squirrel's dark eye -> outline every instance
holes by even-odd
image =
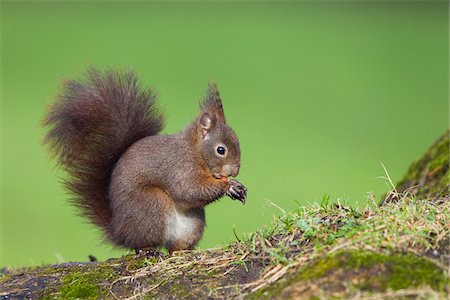
[[[224,155],[225,153],[225,148],[222,146],[218,146],[216,149],[217,153],[221,155]]]

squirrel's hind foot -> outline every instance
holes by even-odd
[[[161,258],[165,256],[166,255],[162,252],[156,249],[152,248],[145,248],[141,249],[135,249],[135,251],[136,255],[133,257],[137,259],[144,258],[144,257],[148,259],[151,258]]]

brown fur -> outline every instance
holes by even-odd
[[[240,158],[239,143],[234,133],[226,123],[221,100],[215,85],[210,83],[207,95],[202,103],[199,117],[181,132],[173,135],[157,135],[162,128],[163,119],[155,107],[153,94],[150,89],[140,89],[135,75],[130,72],[123,73],[111,71],[103,73],[90,69],[86,80],[75,80],[66,82],[56,103],[52,105],[44,123],[50,128],[45,141],[69,175],[66,185],[74,196],[72,201],[93,223],[102,227],[109,239],[117,245],[138,249],[147,249],[165,245],[170,251],[193,248],[202,235],[205,223],[204,206],[227,194],[234,199],[245,201],[245,187],[235,180],[227,180],[227,176],[236,176],[239,170]],[[217,144],[227,148],[227,154],[223,156],[217,155]]]
[[[89,69],[85,80],[71,80],[64,82],[62,89],[56,101],[51,107],[43,123],[50,128],[44,142],[49,145],[52,152],[57,158],[59,164],[70,174],[64,185],[73,193],[72,203],[81,209],[81,214],[86,216],[95,224],[108,231],[111,212],[107,195],[111,173],[115,164],[126,149],[136,141],[144,137],[157,134],[163,127],[163,118],[156,108],[154,95],[151,89],[140,89],[137,77],[131,72],[122,73],[110,71],[103,74],[96,70]]]

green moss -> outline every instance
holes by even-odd
[[[61,291],[62,293],[62,297],[66,299],[90,299],[97,298],[100,293],[99,292],[99,287],[96,285],[92,284],[88,284],[84,282],[73,282],[70,287],[63,288]]]
[[[408,254],[403,255],[399,254],[389,255],[365,251],[345,251],[318,261],[315,265],[305,268],[301,274],[297,279],[302,280],[311,280],[330,275],[339,269],[343,269],[345,273],[351,272],[355,274],[359,272],[363,275],[355,286],[363,290],[373,290],[384,291],[388,289],[396,290],[424,285],[429,286],[435,290],[442,291],[449,281],[444,272],[437,265],[426,259],[414,255]]]
[[[169,282],[167,283],[165,288],[167,288],[167,294],[168,294],[172,295],[175,299],[179,299],[186,298],[191,294],[189,293],[195,294],[195,289],[199,287],[189,285],[189,281],[176,281],[174,282]],[[203,290],[207,290],[208,288],[209,287],[204,285],[200,288]]]
[[[0,283],[8,280],[12,277],[9,275],[2,274],[1,276],[0,274]]]
[[[318,260],[313,264],[307,266],[299,270],[297,275],[292,277],[288,280],[282,280],[272,285],[267,289],[259,290],[248,298],[255,299],[279,297],[285,288],[293,286],[298,283],[304,282],[306,286],[315,285],[320,286],[325,294],[328,286],[338,283],[344,287],[352,286],[358,290],[370,292],[384,292],[388,290],[395,290],[425,286],[431,287],[434,290],[445,292],[445,288],[450,284],[449,278],[445,275],[445,271],[427,259],[410,254],[399,254],[387,255],[373,252],[357,250],[351,251],[343,251],[327,257]],[[311,297],[312,300],[316,295],[295,295],[300,298]]]
[[[155,263],[157,262],[157,258],[152,258],[148,259],[146,258],[143,258],[139,259],[132,259],[127,262],[127,269],[130,271],[140,269]]]
[[[450,132],[448,129],[427,151],[421,158],[411,164],[403,179],[398,183],[397,188],[399,191],[403,191],[415,186],[414,191],[417,197],[425,198],[431,195],[445,196],[448,192],[448,188],[450,184],[449,165],[449,136]]]
[[[118,275],[114,271],[113,267],[99,267],[91,272],[82,271],[74,272],[62,278],[62,286],[60,290],[62,298],[67,299],[96,299],[109,293],[109,289],[105,288],[101,285],[102,281],[106,281],[110,282],[115,279]]]

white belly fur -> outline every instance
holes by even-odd
[[[165,242],[171,244],[179,244],[180,242],[183,244],[191,244],[196,237],[195,231],[197,228],[197,220],[192,216],[188,216],[179,211],[175,209],[172,215],[166,219]]]

